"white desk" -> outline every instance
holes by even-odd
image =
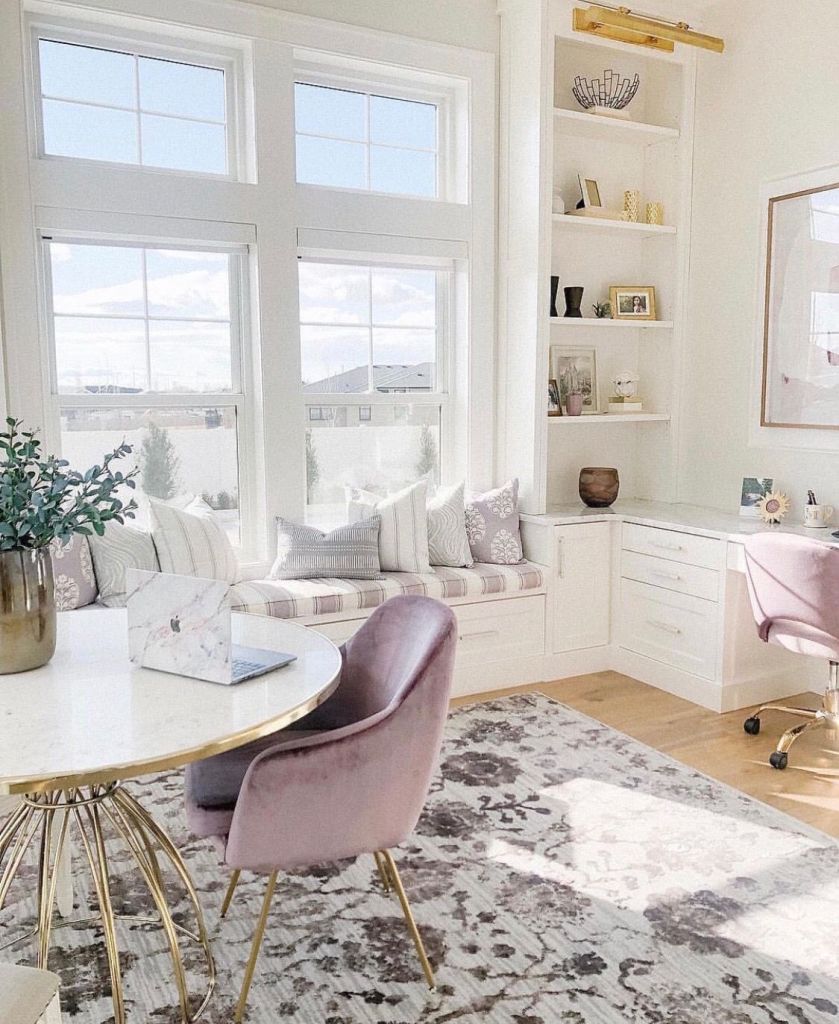
[[[743,540],[756,532],[783,530],[838,545],[830,529],[809,529],[797,524],[771,526],[733,514],[688,505],[645,502],[621,502],[606,510],[587,509],[578,503],[562,506],[543,516],[524,515],[523,532],[527,557],[547,565],[553,585],[553,619],[548,624],[548,675],[558,677],[611,668],[718,711],[732,710],[811,688],[822,689],[823,665],[759,642],[749,605],[744,581]]]

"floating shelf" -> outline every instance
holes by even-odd
[[[673,321],[658,320],[642,321],[621,320],[608,318],[583,317],[579,318],[565,317],[550,317],[550,325],[561,325],[565,327],[607,329],[671,329],[675,326]]]
[[[565,131],[579,137],[627,143],[634,143],[645,146],[677,140],[680,132],[676,129],[652,124],[590,114],[585,111],[570,110],[561,108],[554,108],[555,122]]]
[[[620,233],[627,232],[637,234],[641,237],[653,237],[665,235],[672,236],[676,235],[676,228],[672,226],[652,225],[644,223],[606,219],[605,218],[577,216],[568,214],[552,214],[553,224],[561,226],[565,230],[595,231]]]
[[[549,423],[553,424],[586,423],[613,423],[666,422],[670,420],[669,414],[643,413],[591,414],[574,417],[565,415],[548,417]]]

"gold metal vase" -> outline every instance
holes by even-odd
[[[52,560],[48,548],[0,551],[0,675],[25,671],[45,665],[54,654],[56,641],[56,614]]]

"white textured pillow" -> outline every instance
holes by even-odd
[[[440,488],[427,504],[429,559],[431,566],[471,567],[473,563],[465,522],[464,483],[447,488]]]
[[[151,532],[163,572],[235,583],[239,573],[238,560],[228,537],[216,520],[214,511],[201,498],[196,498],[183,510],[159,501],[151,500]]]
[[[351,523],[378,514],[381,518],[379,537],[380,566],[383,571],[400,571],[418,573],[430,573],[426,504],[427,482],[423,480],[383,499],[369,492],[351,489],[348,505],[348,518]]]
[[[108,607],[121,607],[125,606],[126,590],[125,572],[128,567],[151,571],[159,571],[160,567],[154,543],[149,533],[111,520],[106,526],[104,536],[93,535],[88,538],[93,561],[100,602]]]

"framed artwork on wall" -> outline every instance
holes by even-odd
[[[761,427],[839,430],[839,180],[828,184],[768,197],[765,280],[763,302],[763,337],[760,418]]]
[[[551,349],[551,375],[559,384],[561,406],[568,407],[568,395],[582,394],[582,415],[600,412],[598,393],[596,351],[594,347],[585,347],[553,345]]]

